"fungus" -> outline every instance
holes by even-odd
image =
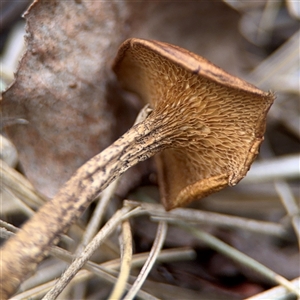
[[[120,49],[113,68],[123,88],[138,94],[145,103],[149,103],[153,107],[153,111],[147,122],[156,143],[160,143],[164,149],[157,157],[158,172],[162,202],[167,210],[184,205],[196,199],[202,198],[227,186],[233,186],[241,180],[246,174],[257,154],[265,132],[266,115],[274,99],[273,94],[264,92],[244,81],[227,73],[203,58],[179,47],[161,42],[137,39],[129,39],[123,43]]]
[[[124,42],[120,49],[113,68],[123,87],[139,94],[145,103],[150,103],[152,110],[145,118],[130,129],[113,144],[80,167],[53,199],[49,201],[27,222],[19,232],[5,243],[1,250],[0,294],[4,300],[12,295],[19,285],[44,257],[52,245],[58,242],[59,238],[82,213],[98,194],[114,180],[132,166],[160,152],[158,162],[163,204],[167,210],[184,205],[195,199],[199,199],[228,185],[234,185],[245,175],[251,163],[258,152],[258,148],[263,138],[266,114],[274,99],[272,94],[263,92],[251,85],[226,73],[201,57],[175,46],[160,42],[135,39],[131,39]]]

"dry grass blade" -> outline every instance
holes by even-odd
[[[100,278],[104,281],[113,284],[117,281],[118,272],[117,272],[112,269],[120,267],[120,261],[117,262],[113,261],[109,261],[100,265],[97,264],[90,261],[87,261],[83,267],[90,272],[86,273],[89,274],[89,278],[93,274]],[[50,253],[53,256],[67,262],[72,263],[74,259],[73,255],[67,251],[58,247],[52,247]],[[142,299],[155,299],[151,295],[139,289],[138,296]],[[177,256],[181,256],[182,258],[191,257],[190,249],[189,251],[175,251],[178,252]],[[139,258],[135,266],[141,266],[145,262],[147,257],[149,253],[144,255],[143,260]],[[159,256],[159,261],[166,261],[168,260],[165,256],[170,253],[162,253],[161,258]],[[57,280],[53,280],[50,286],[47,286],[47,290],[45,293],[51,289],[55,284]],[[74,278],[76,282],[77,276],[83,271],[79,271]],[[131,286],[130,284],[126,284],[127,291]]]
[[[151,250],[149,256],[137,278],[132,287],[128,292],[124,298],[126,300],[130,300],[134,298],[139,290],[146,279],[153,266],[162,247],[167,233],[167,223],[163,221],[160,221],[158,227],[156,237]]]
[[[113,284],[116,282],[118,274],[114,269],[120,269],[120,259],[110,261],[106,262],[99,265],[89,261],[82,267],[93,273],[103,280]],[[195,258],[195,252],[191,249],[181,248],[183,249],[174,249],[162,250],[159,254],[156,261],[161,262],[167,262],[181,260],[190,260]],[[73,258],[72,254],[60,248],[56,247],[52,247],[50,254],[54,256],[68,262],[72,262]],[[150,253],[148,251],[147,253],[135,254],[132,260],[132,267],[140,267],[146,262],[149,257]],[[137,294],[139,298],[144,299],[150,299],[154,300],[156,298],[149,294],[141,290],[139,290]],[[130,284],[126,284],[126,290],[130,290],[131,286]],[[55,284],[54,280],[51,287]]]
[[[7,239],[14,235],[13,233],[6,228],[0,228],[0,237],[4,239]]]
[[[233,260],[246,266],[250,268],[264,276],[274,282],[281,285],[291,292],[295,294],[300,297],[300,291],[289,281],[280,275],[271,270],[260,263],[234,248],[213,236],[203,231],[197,229],[191,226],[188,226],[182,223],[176,223],[177,226],[179,226],[199,239],[207,245],[213,249],[225,255]]]
[[[285,238],[287,233],[283,226],[279,224],[270,222],[256,220],[233,216],[226,215],[218,213],[209,212],[197,210],[196,209],[180,208],[175,209],[169,212],[166,212],[161,205],[145,203],[136,202],[127,200],[125,204],[131,207],[140,207],[146,212],[150,214],[153,219],[156,219],[173,222],[172,221],[180,220],[185,222],[198,223],[203,223],[218,226],[230,228],[237,228],[250,231],[257,232],[262,234],[278,236],[278,237]]]
[[[128,220],[125,220],[122,224],[122,233],[120,242],[121,250],[121,261],[120,272],[118,278],[118,279],[110,296],[109,295],[109,299],[116,300],[121,298],[125,290],[127,281],[128,281],[129,276],[131,267],[132,257],[132,238],[130,224]]]

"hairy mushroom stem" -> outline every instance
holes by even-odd
[[[61,189],[55,197],[44,205],[23,227],[18,233],[7,241],[2,248],[0,254],[1,259],[0,286],[0,291],[1,299],[6,299],[12,295],[30,272],[34,271],[37,265],[47,254],[50,247],[58,242],[60,235],[66,231],[70,226],[84,211],[100,192],[106,188],[109,184],[131,167],[139,162],[147,159],[166,148],[170,147],[184,136],[186,130],[178,126],[178,128],[174,127],[177,122],[160,115],[158,111],[153,111],[142,121],[135,125],[109,147],[91,159],[76,171],[72,177]],[[173,117],[177,116],[174,112]]]

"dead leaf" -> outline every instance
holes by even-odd
[[[7,128],[7,132],[15,144],[19,152],[21,162],[26,174],[39,190],[50,197],[54,195],[59,187],[66,181],[75,170],[91,157],[102,150],[107,146],[130,126],[134,119],[133,111],[125,101],[120,99],[119,90],[115,87],[110,68],[111,62],[119,45],[131,32],[135,11],[141,5],[115,1],[110,2],[94,1],[36,1],[30,8],[26,15],[27,25],[27,50],[20,64],[15,83],[3,94],[3,117],[21,117],[29,121],[29,125],[17,125]]]

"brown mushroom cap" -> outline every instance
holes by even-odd
[[[161,135],[160,139],[168,138],[167,149],[157,155],[158,171],[162,200],[167,210],[183,205],[217,191],[228,185],[233,186],[244,177],[257,154],[265,132],[266,115],[275,98],[273,94],[264,92],[244,81],[227,73],[203,58],[176,46],[161,42],[137,39],[133,38],[124,42],[120,48],[116,59],[113,68],[123,88],[138,94],[145,103],[149,103],[153,108],[152,118],[154,134]]]

